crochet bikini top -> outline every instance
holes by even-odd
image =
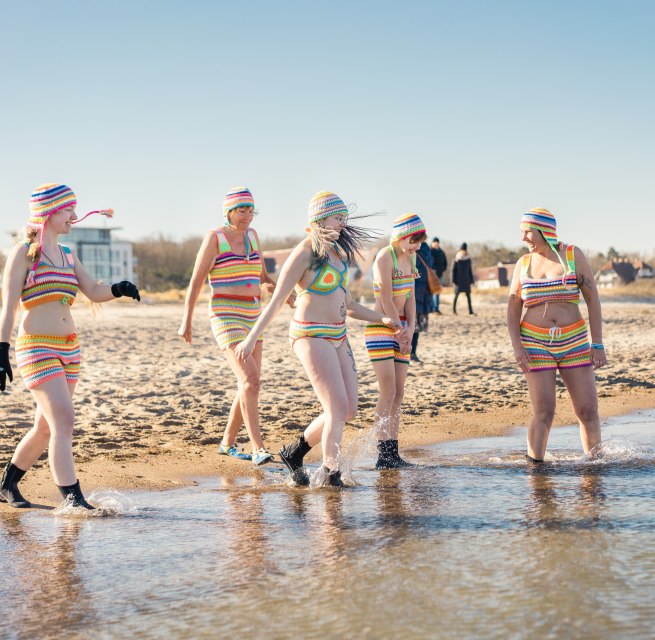
[[[340,288],[346,293],[349,283],[349,271],[348,264],[342,260],[342,265],[343,269],[341,271],[333,266],[326,260],[309,286],[298,294],[298,298],[310,292],[320,295],[328,295]]]
[[[574,245],[568,245],[566,249],[566,261],[567,269],[564,275],[551,278],[533,278],[528,275],[531,259],[531,254],[526,254],[521,260],[520,282],[521,286],[521,296],[525,307],[531,307],[551,302],[568,302],[576,304],[580,304],[580,290],[575,269]]]
[[[54,302],[59,302],[63,304],[72,305],[79,289],[78,281],[74,271],[74,258],[69,247],[62,245],[58,245],[63,252],[67,263],[67,266],[55,266],[40,260],[36,266],[30,273],[21,293],[20,300],[21,307],[25,310],[31,309],[43,304]]]
[[[246,233],[245,242],[245,254],[238,254],[233,251],[224,233],[219,228],[216,232],[219,247],[219,251],[214,264],[209,274],[208,279],[214,295],[216,295],[219,289],[230,287],[244,286],[251,287],[260,285],[262,269],[262,259],[256,239],[250,230]]]
[[[415,281],[419,276],[416,266],[416,257],[412,256],[413,273],[409,274],[405,274],[399,269],[396,255],[393,246],[391,246],[391,253],[393,261],[392,282],[392,297],[402,297],[409,298],[415,286]],[[373,282],[374,298],[380,297],[380,283],[375,281]]]

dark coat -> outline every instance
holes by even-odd
[[[445,252],[440,248],[430,248],[431,253],[433,261],[433,267],[440,279],[445,271],[447,270],[447,258]]]
[[[459,251],[456,256],[455,260],[452,265],[451,280],[457,291],[466,293],[471,291],[471,286],[474,282],[474,279],[471,260],[467,252]]]
[[[419,278],[415,280],[415,288],[416,308],[417,314],[427,314],[433,311],[432,296],[429,291],[428,285],[427,272],[421,261],[418,257],[420,255],[426,263],[428,267],[433,268],[432,254],[430,248],[424,241],[418,250],[416,264],[419,275]]]

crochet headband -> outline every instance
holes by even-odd
[[[347,216],[349,213],[348,209],[340,197],[333,193],[325,191],[321,191],[316,193],[312,198],[309,204],[308,211],[308,218],[310,223],[314,223],[322,219],[339,214]]]
[[[391,236],[391,241],[398,241],[416,234],[422,233],[426,233],[426,228],[419,216],[417,214],[409,213],[400,216],[394,221]]]

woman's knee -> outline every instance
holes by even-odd
[[[581,423],[591,423],[599,420],[599,413],[597,403],[593,402],[588,402],[590,403],[585,403],[581,406],[576,409],[576,414]]]
[[[540,406],[534,408],[534,418],[540,422],[548,427],[552,425],[555,415],[555,406]]]
[[[259,393],[261,387],[261,383],[260,378],[258,374],[253,372],[245,376],[241,383],[239,387],[245,394],[250,395],[254,395]]]
[[[325,409],[326,418],[334,422],[344,423],[349,419],[350,411],[350,406],[347,400],[339,398],[331,402],[329,407]]]

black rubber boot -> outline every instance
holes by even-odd
[[[58,486],[60,492],[64,498],[65,502],[70,504],[74,507],[82,508],[90,510],[96,509],[86,501],[81,491],[79,480],[73,485],[69,486]]]
[[[310,451],[311,447],[306,441],[303,434],[294,442],[285,446],[279,451],[279,455],[283,462],[289,470],[294,483],[301,486],[308,486],[310,482],[309,476],[303,467],[303,460],[305,455]]]
[[[339,470],[332,471],[327,467],[324,464],[322,468],[326,475],[326,481],[325,486],[329,486],[333,487],[342,488],[346,487],[341,477],[341,474]]]
[[[396,462],[393,455],[393,440],[379,440],[377,444],[378,448],[378,459],[376,463],[376,470],[397,468],[399,466]]]
[[[409,467],[414,465],[406,461],[400,457],[399,452],[399,445],[398,440],[390,440],[391,446],[390,445],[392,457],[397,467]]]
[[[9,462],[5,467],[0,485],[0,493],[5,500],[14,508],[28,508],[32,506],[30,502],[23,497],[18,487],[18,483],[22,479],[26,472],[16,467],[13,463]]]
[[[526,462],[527,460],[528,464],[535,465],[539,465],[544,463],[544,459],[536,459],[527,454],[525,454]]]

